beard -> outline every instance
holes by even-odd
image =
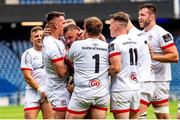
[[[151,22],[151,20],[149,18],[143,21],[144,22],[139,23],[141,28],[143,28],[143,29],[147,27]]]

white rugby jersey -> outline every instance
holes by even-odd
[[[45,69],[47,73],[48,80],[47,80],[46,84],[48,87],[49,88],[53,89],[57,88],[53,86],[65,86],[66,84],[66,83],[65,79],[60,79],[54,70],[53,66],[53,62],[57,62],[63,60],[64,60],[66,53],[65,47],[63,42],[60,40],[56,39],[53,37],[49,35],[50,36],[45,36],[43,40],[43,57],[45,68]]]
[[[109,64],[108,55],[109,57],[108,48],[108,44],[105,42],[98,39],[89,38],[87,39],[73,42],[73,43],[68,53],[68,58],[73,61],[74,67],[74,76],[75,88],[73,93],[84,98],[91,98],[103,96],[109,93],[109,83],[108,70]]]
[[[151,45],[154,52],[155,53],[161,54],[162,53],[163,55],[163,49],[170,48],[168,47],[174,46],[173,38],[171,34],[167,31],[165,30],[161,27],[157,25],[155,25],[152,29],[147,32],[145,32],[145,34],[150,44]],[[171,68],[170,63],[164,63],[152,60],[154,61],[152,61],[153,63],[153,67],[155,75],[155,80],[158,81],[168,81],[172,79],[171,76]]]
[[[152,66],[152,62],[149,50],[148,43],[146,38],[143,34],[143,32],[139,30],[135,27],[134,27],[129,31],[128,35],[133,39],[134,38],[136,38],[136,40],[140,46],[141,49],[140,50],[138,65],[139,69],[139,78],[140,82],[149,81],[155,81],[154,71]]]
[[[119,73],[114,77],[112,79],[111,91],[114,92],[132,90],[137,90],[139,89],[139,85],[138,68],[138,64],[140,48],[136,39],[132,39],[126,35],[121,35],[117,37],[110,43],[109,47],[110,57],[110,58],[114,56],[119,55],[121,56],[121,69],[120,73]]]
[[[43,63],[42,56],[42,51],[38,51],[33,48],[29,48],[31,49],[27,49],[22,55],[21,60],[21,70],[31,70],[32,72],[32,77],[37,81],[40,86],[44,85],[45,84],[46,74]],[[26,89],[33,89],[28,83],[26,86]]]

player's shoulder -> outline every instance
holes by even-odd
[[[77,40],[78,41],[74,41],[72,44],[72,46],[78,46],[84,43],[84,40]]]
[[[28,48],[28,49],[24,51],[22,55],[34,53],[32,52],[34,51],[33,48]]]
[[[162,27],[158,25],[155,25],[154,28],[155,32],[159,34],[161,36],[168,34],[172,34],[170,33]]]
[[[142,33],[142,31],[135,27],[131,28],[128,34],[128,35],[134,37],[132,36],[137,36]]]

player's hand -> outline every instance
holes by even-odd
[[[99,39],[103,41],[106,41],[106,39],[104,35],[102,34],[100,34]]]
[[[67,86],[66,86],[69,92],[72,94],[73,91],[75,86],[74,83],[72,84],[67,83]]]
[[[42,100],[45,99],[47,99],[47,96],[43,87],[41,85],[37,90],[41,96]]]
[[[51,32],[51,28],[44,28],[43,36],[49,35]]]
[[[74,89],[75,84],[74,86],[74,80],[72,76],[70,74],[67,78],[67,85],[66,86],[69,92],[72,93]]]
[[[152,47],[149,43],[148,45],[150,54],[152,59],[153,59],[153,55],[154,55]]]

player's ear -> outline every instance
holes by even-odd
[[[150,17],[151,20],[155,19],[155,15],[153,14],[151,14]]]
[[[56,22],[52,25],[57,29],[58,29],[58,24]]]
[[[30,38],[31,43],[32,41],[33,43],[32,39],[32,35]]]

